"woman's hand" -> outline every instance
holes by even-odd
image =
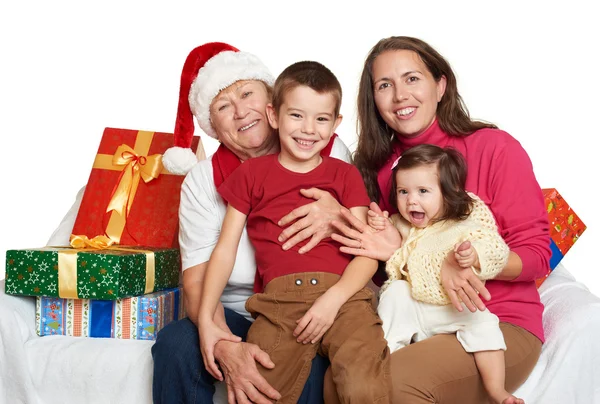
[[[350,223],[351,227],[337,220],[331,223],[342,235],[334,233],[331,235],[332,239],[339,242],[344,245],[339,250],[345,253],[357,256],[362,256],[386,262],[401,245],[401,237],[397,229],[393,226],[385,226],[385,230],[374,232],[371,227],[352,215],[348,209],[341,207],[341,215]],[[383,214],[378,205],[372,202],[370,206],[371,210],[382,216]]]
[[[333,231],[331,224],[333,220],[341,220],[340,211],[341,206],[336,199],[327,192],[314,188],[306,190],[300,190],[301,194],[305,197],[315,199],[315,202],[310,203],[297,208],[282,218],[277,224],[282,227],[296,221],[284,230],[277,239],[281,242],[285,242],[282,246],[284,250],[288,250],[300,242],[310,237],[310,241],[299,249],[299,253],[302,254],[309,251],[325,238],[330,237]]]
[[[267,369],[272,369],[275,365],[270,359],[268,354],[261,350],[257,345],[243,342],[238,343],[222,340],[215,345],[214,356],[218,361],[224,374],[227,386],[228,404],[244,404],[248,403],[265,404],[271,404],[273,400],[279,400],[281,396],[278,391],[273,388],[259,372],[256,366],[256,362],[258,362]]]
[[[484,284],[470,268],[461,268],[454,255],[471,248],[470,242],[464,241],[456,250],[449,253],[442,264],[441,273],[441,282],[443,287],[455,308],[459,311],[463,312],[461,301],[465,304],[470,311],[474,312],[478,309],[482,311],[486,309],[485,305],[481,299],[490,300],[491,296]]]

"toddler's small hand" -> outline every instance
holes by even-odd
[[[373,210],[369,209],[367,219],[368,224],[373,230],[378,231],[384,230],[389,222],[389,214],[387,211],[383,211],[383,215],[379,214]]]
[[[470,268],[473,266],[478,266],[478,255],[475,249],[469,241],[464,241],[464,242],[456,244],[454,248],[454,252],[455,258],[461,268]]]

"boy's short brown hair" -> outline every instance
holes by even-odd
[[[302,85],[310,88],[320,94],[329,93],[333,95],[335,101],[334,118],[338,117],[341,106],[342,91],[340,83],[334,74],[326,67],[320,63],[313,61],[301,61],[288,66],[277,78],[274,85],[272,103],[275,111],[279,111],[279,109],[283,103],[285,95],[297,87]]]

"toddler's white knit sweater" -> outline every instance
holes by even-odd
[[[445,305],[451,303],[441,284],[441,268],[443,260],[456,244],[468,240],[478,254],[481,270],[473,270],[481,280],[491,279],[501,272],[508,260],[509,248],[499,234],[495,220],[492,213],[482,200],[472,193],[468,194],[475,200],[472,211],[468,218],[462,221],[447,220],[435,223],[423,229],[412,227],[408,230],[408,236],[403,240],[403,244],[386,263],[386,271],[388,275],[388,280],[382,289],[383,291],[392,280],[405,279],[411,284],[412,295],[415,300],[438,305]]]

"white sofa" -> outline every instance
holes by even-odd
[[[153,341],[141,341],[53,336],[37,337],[35,330],[35,298],[10,296],[4,293],[4,281],[0,281],[0,403],[13,404],[83,404],[151,403],[152,360],[150,351]],[[541,299],[545,306],[543,321],[547,339],[540,360],[529,378],[516,394],[524,398],[527,403],[554,404],[585,404],[600,403],[600,323],[600,298],[593,295],[560,264],[540,288]],[[215,398],[216,403],[226,403],[222,385]]]
[[[87,404],[152,403],[151,385],[153,372],[151,352],[152,341],[124,340],[55,336],[37,337],[35,329],[35,298],[5,295],[4,279],[0,283],[0,404]],[[532,374],[516,394],[529,403],[551,404],[555,403],[585,404],[600,403],[600,369],[594,365],[600,361],[600,299],[592,294],[560,264],[540,288],[541,299],[545,306],[543,321],[547,339],[540,359]],[[48,242],[49,245],[67,245],[84,189],[79,192],[74,204]],[[215,403],[227,403],[224,385],[219,385],[215,399]]]

